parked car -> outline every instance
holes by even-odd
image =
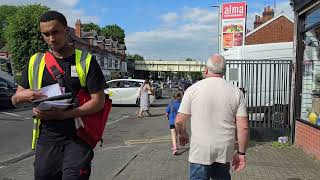
[[[16,85],[12,82],[9,80],[2,78],[0,78],[0,109],[3,109],[14,108],[13,104],[12,106],[11,98],[14,94],[16,91]]]
[[[108,94],[113,104],[133,104],[139,105],[139,95],[140,89],[144,81],[145,80],[139,79],[117,79],[106,82],[107,88],[104,90],[105,94]],[[150,95],[150,103],[153,104],[155,103],[155,99],[156,99],[154,95]]]
[[[155,92],[155,95],[156,99],[160,99],[162,96],[162,90],[160,84],[156,83],[152,83],[153,88]]]

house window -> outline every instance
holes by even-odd
[[[318,6],[310,12],[306,14],[305,21],[305,29],[303,33],[303,43],[304,51],[303,49],[302,78],[302,82],[301,105],[301,114],[300,119],[307,121],[315,125],[320,126],[320,42],[320,6]]]
[[[108,69],[106,68],[110,67],[108,65],[108,58],[106,57],[103,58],[104,64],[104,68]]]
[[[112,69],[112,59],[111,58],[107,58],[108,65],[108,69]]]
[[[115,69],[119,69],[120,67],[119,68],[120,63],[119,65],[119,60],[116,60],[115,58]]]

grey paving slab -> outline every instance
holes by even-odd
[[[113,179],[120,180],[159,180],[163,179],[168,180],[183,180],[188,179],[189,166],[188,161],[188,153],[187,149],[183,149],[185,152],[178,156],[173,156],[171,152],[170,133],[167,122],[164,117],[164,107],[153,107],[151,111],[153,116],[140,119],[136,118],[135,109],[124,108],[113,118],[117,119],[123,114],[131,116],[108,127],[104,136],[105,142],[104,147],[96,149],[92,173],[91,180],[109,180]],[[259,143],[251,142],[247,154],[247,166],[244,171],[237,173],[232,172],[232,179],[237,180],[320,180],[320,162],[313,159],[295,147],[274,147],[269,143]],[[5,167],[0,167],[0,180],[33,180],[33,157],[31,157]]]

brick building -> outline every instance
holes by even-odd
[[[293,80],[294,84],[292,102],[291,106],[295,109],[291,113],[292,121],[294,144],[300,148],[305,152],[313,156],[320,161],[320,42],[320,0],[291,0],[291,4],[294,9],[295,15],[295,29],[294,33],[295,39],[295,54],[296,58],[294,62]]]
[[[96,31],[92,31],[88,32],[82,31],[80,19],[76,21],[75,28],[70,28],[69,33],[69,40],[72,45],[77,48],[87,50],[91,52],[96,58],[99,64],[104,75],[106,80],[108,80],[123,77],[121,76],[127,72],[126,56],[125,53],[126,48],[125,44],[119,44],[118,41],[113,41],[112,39],[108,39],[103,36],[98,35]]]
[[[287,16],[283,13],[280,14],[275,17],[274,16],[274,11],[273,11],[274,10],[269,7],[271,6],[265,8],[263,13],[262,16],[257,15],[255,16],[254,29],[250,32],[246,34],[245,45],[262,44],[273,43],[288,42],[292,42],[293,40],[293,36],[294,22]]]

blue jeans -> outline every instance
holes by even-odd
[[[218,163],[216,162],[210,165],[203,165],[194,163],[190,163],[190,180],[210,180],[210,178],[213,180],[231,180],[231,176],[229,171],[230,169],[230,163],[222,164],[224,163]]]

